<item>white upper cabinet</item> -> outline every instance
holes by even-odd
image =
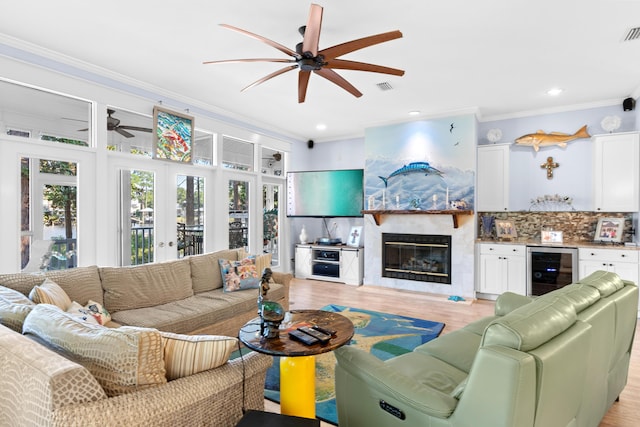
[[[599,135],[593,136],[593,148],[594,196],[594,210],[601,212],[634,212],[639,210],[640,206],[640,141],[639,134],[635,132],[614,134]]]
[[[498,145],[478,146],[477,164],[476,211],[508,211],[509,199],[509,144],[502,144]]]

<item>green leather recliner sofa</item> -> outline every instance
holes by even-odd
[[[370,354],[349,345],[336,350],[336,399],[340,427],[403,426],[437,427],[441,426],[462,427],[568,427],[597,426],[626,384],[638,310],[638,287],[634,283],[622,280],[614,273],[599,271],[577,282],[537,298],[527,297],[508,292],[497,298],[494,316],[484,318],[418,347],[414,351],[383,362]]]

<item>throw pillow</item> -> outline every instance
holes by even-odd
[[[166,383],[161,334],[155,329],[124,326],[114,329],[87,323],[53,305],[40,304],[35,306],[24,322],[23,333],[33,335],[66,357],[87,368],[110,397],[132,392]]]
[[[261,277],[265,268],[271,267],[272,257],[272,253],[265,253],[261,254],[254,255],[257,274]],[[248,258],[253,256],[242,249],[239,249],[239,255],[240,259]],[[270,280],[273,282],[273,279]]]
[[[243,258],[238,256],[239,249],[221,250],[214,252],[186,257],[190,262],[190,266],[193,290],[196,293],[214,290],[214,289],[223,288],[223,282],[221,278],[219,259],[237,260]]]
[[[71,314],[83,321],[89,323],[97,325],[99,324],[98,320],[94,316],[92,312],[74,300],[66,311],[66,312]]]
[[[237,339],[233,337],[205,335],[183,335],[160,331],[162,337],[164,352],[164,361],[167,379],[172,380],[192,375],[200,372],[218,367],[226,363],[229,358],[231,353],[237,344]]]
[[[224,292],[230,292],[248,289],[257,289],[260,285],[260,276],[257,271],[254,256],[250,256],[238,261],[234,261],[222,259],[219,260]]]
[[[29,295],[30,299],[37,304],[51,304],[60,308],[61,310],[66,311],[72,302],[64,290],[59,285],[47,277],[42,284],[34,286]]]
[[[111,320],[111,315],[101,304],[96,302],[90,299],[87,304],[84,308],[91,312],[91,313],[96,320],[99,325],[104,325]]]
[[[35,305],[34,303],[21,293],[15,290],[0,285],[0,324],[1,324],[21,334],[24,320]]]

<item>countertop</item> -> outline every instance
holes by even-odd
[[[532,246],[552,247],[575,248],[590,248],[607,249],[630,250],[640,250],[640,247],[636,246],[627,246],[622,243],[602,243],[590,241],[579,241],[567,240],[562,243],[543,243],[538,239],[517,238],[509,240],[505,239],[498,240],[494,239],[476,239],[476,243],[483,244],[504,244]]]

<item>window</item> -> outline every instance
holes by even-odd
[[[91,114],[91,103],[86,101],[6,81],[0,79],[0,126],[3,126],[7,135],[28,138],[35,138],[43,140],[69,144],[89,146],[89,130]]]
[[[222,164],[225,168],[246,171],[253,171],[254,157],[254,144],[225,136],[223,139],[223,155]]]
[[[21,209],[22,261],[21,268],[25,271],[33,271],[56,270],[76,267],[77,263],[77,163],[53,160],[21,158],[21,178],[22,198]]]

